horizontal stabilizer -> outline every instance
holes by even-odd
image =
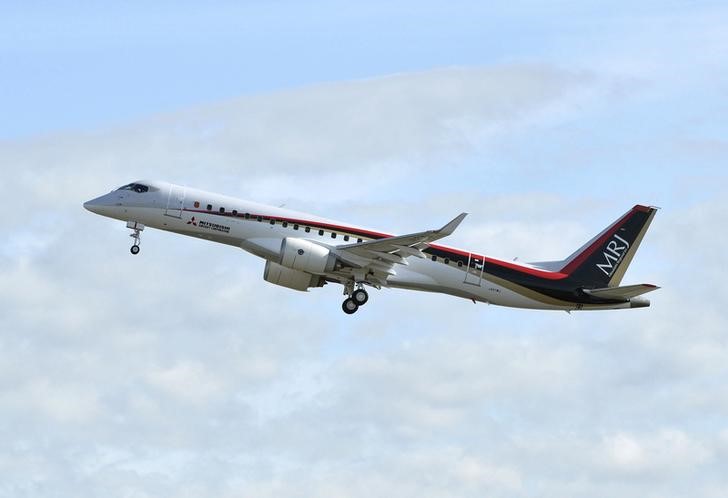
[[[595,297],[606,299],[624,300],[628,300],[637,296],[659,289],[658,286],[650,284],[635,284],[637,285],[632,285],[616,287],[610,287],[594,289],[582,289],[585,293]]]

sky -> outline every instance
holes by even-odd
[[[728,7],[711,1],[611,2],[280,2],[3,2],[0,6],[0,194],[8,208],[0,221],[0,497],[267,497],[469,496],[724,497],[728,488],[728,299],[723,249],[728,245],[728,173]],[[152,230],[143,232],[141,255],[131,257],[125,225],[83,211],[82,202],[140,178],[160,179],[325,216],[396,234],[439,227],[463,210],[471,214],[446,243],[500,257],[536,261],[563,258],[637,202],[661,207],[623,282],[660,284],[648,309],[570,314],[498,308],[446,296],[385,289],[371,292],[369,304],[351,317],[340,312],[341,289],[331,285],[303,294],[262,282],[263,262],[243,251]]]

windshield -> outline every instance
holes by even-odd
[[[118,191],[125,190],[130,190],[139,193],[149,192],[149,187],[145,185],[137,183],[132,183],[121,187],[117,189]]]

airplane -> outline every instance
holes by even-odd
[[[452,234],[468,214],[462,213],[440,228],[402,235],[393,235],[304,213],[266,205],[161,181],[136,181],[82,204],[90,212],[126,222],[134,242],[129,251],[135,255],[140,252],[141,232],[149,227],[238,247],[266,260],[262,278],[270,283],[300,291],[335,283],[343,285],[345,298],[341,307],[346,314],[353,314],[370,300],[366,288],[396,288],[441,293],[489,304],[528,309],[573,311],[642,308],[651,305],[642,295],[660,288],[653,284],[619,285],[658,209],[652,206],[636,205],[564,260],[528,263],[501,260],[480,254],[433,243]]]

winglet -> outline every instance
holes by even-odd
[[[443,237],[451,235],[455,230],[461,223],[467,215],[469,213],[462,213],[448,223],[439,230],[437,231],[439,235],[443,236]]]

